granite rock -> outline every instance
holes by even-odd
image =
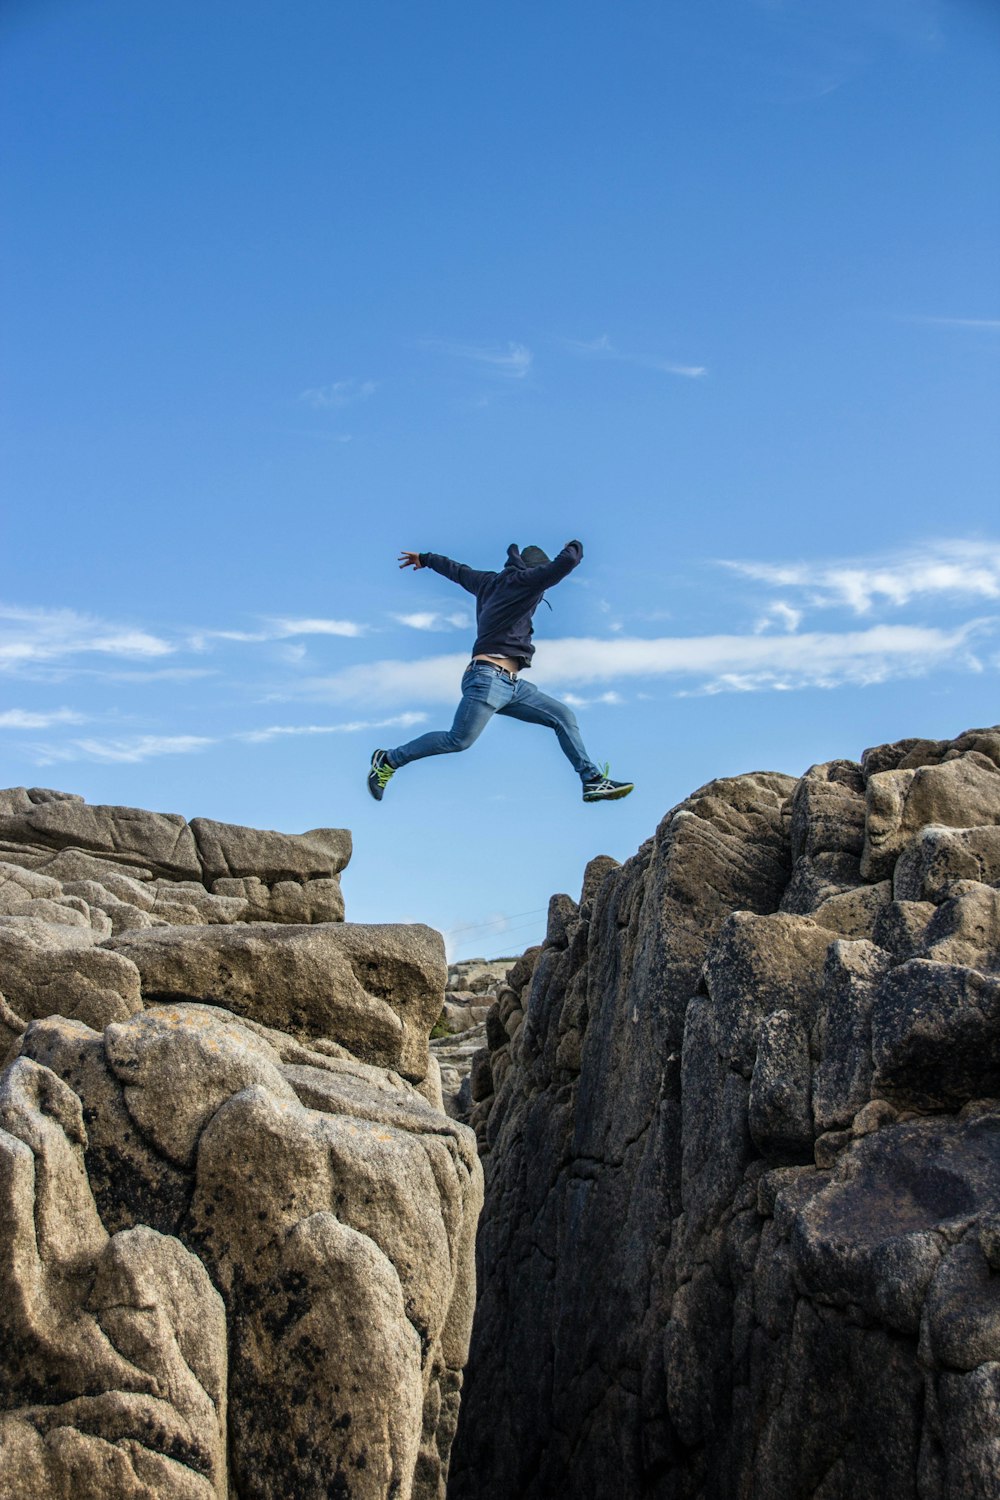
[[[478,1253],[480,1292],[452,1472],[451,1500],[550,1500],[608,1500],[998,1500],[1000,1463],[1000,910],[997,906],[1000,728],[943,740],[911,739],[812,768],[798,781],[755,773],[706,786],[671,812],[634,858],[606,871],[588,900],[555,902],[545,943],[511,971],[474,1069],[474,1124],[487,1175]]]

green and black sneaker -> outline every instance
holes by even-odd
[[[372,797],[376,800],[382,800],[386,786],[394,774],[396,769],[390,765],[385,750],[378,749],[374,753],[371,760],[371,766],[367,778],[367,786]]]
[[[601,775],[583,783],[583,802],[593,802],[622,799],[634,789],[634,783],[613,781],[608,775],[609,765],[605,763]]]

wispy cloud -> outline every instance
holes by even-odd
[[[275,620],[274,625],[279,636],[316,635],[324,636],[357,637],[365,633],[367,627],[355,621],[337,619],[311,618],[287,618]]]
[[[620,362],[661,373],[692,379],[700,379],[708,373],[707,366],[682,363],[661,357],[625,352],[615,347],[606,333],[595,340],[587,341],[567,339],[563,340],[565,347],[577,356]]]
[[[949,630],[903,625],[878,625],[864,631],[640,638],[567,638],[548,641],[539,651],[533,672],[537,684],[561,691],[638,678],[690,679],[686,691],[746,690],[748,681],[777,690],[815,686],[867,685],[901,677],[919,676],[944,667],[982,670],[973,648],[975,641],[995,633],[996,621],[986,618]],[[456,701],[465,656],[450,654],[413,661],[383,660],[347,668],[331,675],[304,679],[280,697],[334,703],[420,702],[448,704]]]
[[[994,332],[1000,331],[1000,319],[915,315],[907,316],[905,321],[926,325],[948,328]]]
[[[797,631],[803,617],[803,612],[780,600],[774,602],[756,621],[753,628],[756,635],[776,627],[791,632]]]
[[[16,671],[27,666],[85,654],[97,654],[130,658],[163,657],[176,650],[171,642],[138,628],[118,625],[68,609],[26,608],[0,604],[0,671]]]
[[[533,363],[533,352],[524,344],[512,341],[500,346],[472,345],[441,340],[429,340],[423,342],[423,347],[434,352],[469,361],[490,373],[508,379],[524,379],[529,373]]]
[[[353,403],[370,399],[375,393],[378,387],[374,380],[350,378],[336,381],[324,386],[308,388],[302,391],[297,398],[298,401],[316,410],[331,409],[338,409]]]
[[[73,739],[61,745],[34,745],[35,762],[38,766],[81,760],[89,760],[112,764],[137,763],[159,756],[175,754],[189,754],[203,750],[218,742],[213,738],[190,735],[167,736],[148,734],[142,734],[112,739],[88,738]]]
[[[469,628],[472,618],[465,612],[446,612],[424,611],[405,614],[395,614],[391,617],[401,624],[415,630],[429,632]]]
[[[240,644],[259,644],[286,640],[299,636],[331,636],[354,638],[367,634],[368,627],[360,622],[342,619],[309,617],[305,618],[266,617],[258,629],[208,629],[191,632],[185,642],[193,651],[206,651],[216,642],[226,642]]]
[[[335,724],[313,725],[275,725],[261,729],[236,733],[233,738],[252,744],[266,743],[275,739],[292,736],[308,736],[338,734],[350,734],[384,728],[408,728],[425,721],[429,715],[423,712],[409,711],[387,718],[376,720],[358,720]]]
[[[876,605],[904,606],[914,599],[951,598],[965,601],[1000,599],[1000,543],[958,540],[933,543],[892,556],[866,559],[784,563],[723,560],[723,566],[741,575],[786,590],[799,589],[813,608],[845,607],[857,615],[868,614]]]
[[[36,730],[45,729],[58,724],[78,724],[84,721],[84,716],[72,710],[66,708],[44,712],[36,712],[19,709],[10,709],[0,712],[0,729]]]
[[[620,706],[626,701],[619,693],[613,690],[608,690],[606,692],[588,697],[568,692],[563,693],[563,700],[573,708],[597,705]]]

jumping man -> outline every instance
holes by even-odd
[[[614,781],[587,755],[574,714],[566,705],[538,690],[518,674],[529,668],[534,651],[532,617],[548,587],[565,578],[582,560],[582,543],[573,539],[553,561],[538,547],[508,546],[506,563],[500,572],[478,571],[436,553],[402,551],[399,560],[399,568],[429,568],[476,596],[477,634],[470,662],[462,678],[462,697],[450,730],[429,732],[395,749],[374,751],[366,784],[372,796],[380,801],[390,778],[401,767],[428,756],[465,750],[474,742],[495,712],[553,729],[563,751],[582,781],[584,802],[615,800],[630,794],[634,783]]]

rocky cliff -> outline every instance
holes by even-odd
[[[545,944],[514,968],[487,1022],[488,1047],[472,1068],[473,1120],[486,1159],[487,1191],[478,1249],[480,1296],[449,1493],[453,1500],[641,1500],[997,1500],[1000,1485],[1000,728],[939,742],[910,740],[811,768],[802,778],[754,773],[706,785],[667,815],[650,841],[622,866],[603,858],[587,867],[581,899],[553,898]]]
[[[350,835],[330,828],[295,837],[122,807],[93,807],[57,792],[17,789],[0,793],[0,1157],[0,1493],[19,1500],[369,1500],[443,1496],[474,1302],[473,1246],[482,1179],[472,1134],[445,1116],[427,1036],[442,1007],[447,968],[440,935],[421,927],[346,924],[338,878],[350,855]]]

